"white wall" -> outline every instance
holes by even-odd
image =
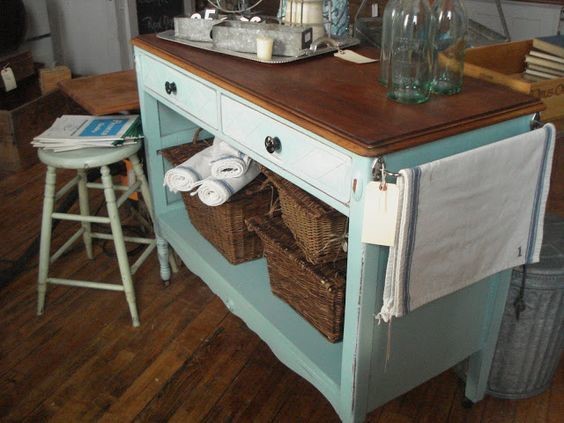
[[[49,16],[56,58],[58,63],[68,65],[73,73],[82,75],[111,72],[122,69],[121,54],[117,27],[116,6],[114,0],[47,0]]]
[[[46,0],[25,0],[23,1],[26,12],[27,26],[24,45],[21,48],[29,49],[35,62],[39,62],[44,64],[48,67],[52,67],[55,63],[51,32],[46,5]]]
[[[69,66],[74,74],[83,75],[98,74],[133,68],[132,48],[129,40],[138,34],[135,0],[46,0],[47,4],[56,59],[57,63]],[[184,0],[186,10],[191,10],[192,0]]]

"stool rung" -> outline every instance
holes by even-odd
[[[131,275],[135,274],[138,269],[148,257],[153,250],[156,246],[156,240],[153,240],[153,241],[143,252],[136,261],[131,267]]]
[[[155,239],[146,238],[138,237],[123,236],[123,239],[127,242],[129,242],[141,244],[146,244],[148,245],[156,242]],[[113,240],[114,238],[112,234],[96,232],[91,232],[91,237],[93,238],[109,240]]]
[[[75,186],[76,186],[80,178],[78,175],[73,178],[58,191],[55,195],[55,200],[58,200],[71,189]]]
[[[93,183],[87,183],[87,187],[89,188],[100,189],[105,189],[105,188],[102,183],[97,183],[91,182]],[[129,189],[129,186],[125,185],[113,185],[113,189],[117,191],[125,191]]]
[[[81,227],[81,228],[76,231],[50,258],[50,263],[54,263],[75,241],[84,233],[84,228]]]
[[[79,287],[100,289],[105,290],[120,291],[124,291],[123,285],[115,284],[104,283],[89,281],[80,280],[76,280],[57,278],[47,278],[47,283],[62,285],[71,286],[75,286]]]
[[[110,223],[110,218],[101,216],[84,216],[76,214],[58,213],[51,213],[51,217],[54,219],[74,221],[84,222],[99,223],[103,223],[107,224]]]
[[[118,199],[116,202],[117,206],[118,207],[119,207],[129,198],[131,194],[138,191],[141,185],[140,181],[137,181],[131,185]]]

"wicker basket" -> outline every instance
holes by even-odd
[[[302,250],[307,260],[314,265],[327,262],[333,262],[346,257],[346,253],[343,247],[347,237],[348,221],[347,217],[335,210],[286,180],[262,167],[263,172],[273,184],[277,188],[283,220],[294,236],[298,245]]]
[[[192,224],[230,263],[236,264],[262,257],[262,245],[260,239],[246,228],[245,220],[255,216],[263,216],[269,213],[273,199],[273,189],[265,181],[264,176],[260,175],[244,189],[232,196],[229,201],[219,206],[213,207],[208,206],[201,202],[197,196],[192,196],[187,192],[182,192],[182,197]],[[209,145],[203,142],[198,142],[173,147],[162,151],[162,155],[175,166],[180,164]]]
[[[346,260],[315,265],[307,262],[302,252],[296,245],[292,235],[279,217],[267,219],[259,218],[247,220],[250,229],[256,232],[263,242],[264,254],[267,259],[271,290],[277,296],[286,302],[309,322],[331,342],[336,342],[342,340],[344,311]]]

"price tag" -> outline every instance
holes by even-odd
[[[387,188],[382,190],[380,182],[370,182],[366,189],[361,242],[386,246],[393,246],[395,242],[396,223],[398,218],[399,192],[397,185],[388,183],[384,185]]]
[[[340,50],[333,55],[338,58],[358,64],[363,64],[376,62],[379,60],[369,58],[365,56],[359,54],[351,50]]]
[[[7,92],[13,90],[18,87],[17,86],[16,79],[13,72],[11,67],[6,66],[0,71],[3,82],[5,87],[5,91]]]

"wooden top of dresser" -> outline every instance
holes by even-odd
[[[404,149],[542,110],[543,106],[539,99],[479,80],[465,77],[462,93],[451,96],[433,96],[427,103],[416,105],[398,104],[386,98],[386,88],[377,82],[379,63],[359,65],[337,59],[331,54],[285,64],[265,64],[199,49],[161,39],[152,34],[139,36],[132,40],[134,45],[288,120],[354,153],[365,156],[374,156]],[[356,50],[366,55],[377,58],[378,50],[368,48]]]

